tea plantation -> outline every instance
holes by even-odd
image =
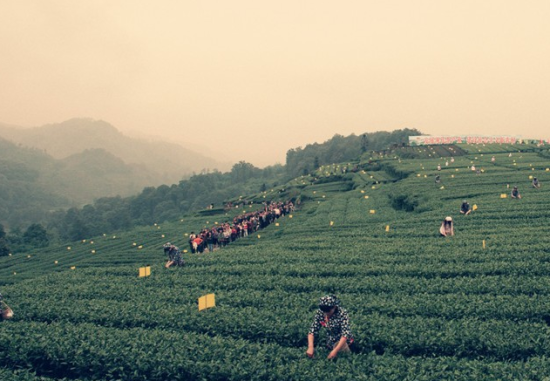
[[[364,160],[355,171],[353,163],[321,167],[316,175],[298,178],[280,188],[255,195],[257,209],[260,201],[298,196],[299,209],[257,233],[212,253],[196,254],[185,253],[186,267],[165,269],[162,246],[167,240],[187,249],[185,233],[228,220],[243,209],[209,216],[183,216],[181,220],[124,232],[107,232],[103,236],[0,259],[0,290],[15,312],[14,319],[0,323],[0,379],[11,380],[500,380],[550,380],[550,163],[535,145],[459,145],[467,154],[443,157],[432,148],[418,147],[416,155],[388,155]],[[306,357],[307,334],[319,297],[329,293],[337,294],[348,311],[356,341],[353,353],[342,353],[333,361],[325,359],[329,352],[319,347],[313,360]],[[455,237],[439,237],[439,227],[445,216],[454,217]],[[216,295],[216,307],[199,312],[196,299],[209,293]],[[465,217],[458,212],[464,198],[477,210]],[[138,267],[151,265],[151,277],[138,278]],[[517,184],[523,199],[510,199],[510,189]],[[531,187],[531,176],[539,178],[542,188]]]

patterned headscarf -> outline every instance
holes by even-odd
[[[340,302],[338,298],[334,295],[327,295],[320,298],[319,305],[320,306],[326,306],[330,307],[339,306]]]

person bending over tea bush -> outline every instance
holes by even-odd
[[[464,200],[461,206],[460,213],[465,215],[469,215],[471,212],[470,206],[466,199]]]
[[[314,345],[315,337],[317,337],[321,327],[327,328],[327,340],[326,345],[330,352],[327,359],[332,359],[336,358],[339,352],[350,352],[350,345],[354,342],[354,338],[351,332],[349,318],[346,310],[340,307],[340,303],[336,296],[332,295],[328,295],[320,298],[319,307],[315,314],[314,319],[308,334],[308,348],[306,352],[307,356],[311,358],[314,356]]]
[[[511,198],[517,199],[521,199],[522,198],[517,186],[514,186],[511,192]]]
[[[13,312],[9,306],[3,301],[3,298],[1,294],[0,295],[0,321],[5,320],[11,319],[13,316]]]
[[[440,230],[440,234],[445,237],[450,236],[454,236],[454,227],[452,217],[448,216],[444,220],[441,225]]]
[[[168,242],[163,246],[164,250],[164,253],[168,255],[168,260],[166,264],[165,263],[165,268],[168,268],[175,265],[176,266],[184,266],[184,260],[183,260],[181,252],[178,247]]]

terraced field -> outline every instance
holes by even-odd
[[[226,220],[243,210],[208,217],[184,216],[182,221],[113,233],[42,250],[0,259],[0,290],[17,315],[13,320],[0,323],[0,378],[24,380],[189,380],[193,379],[276,380],[343,379],[358,380],[513,380],[548,380],[550,371],[550,237],[547,233],[550,220],[550,161],[537,153],[536,147],[521,145],[461,145],[467,155],[440,158],[428,150],[420,160],[385,156],[353,173],[348,165],[326,167],[313,175],[296,179],[282,188],[253,196],[256,201],[287,196],[289,191],[299,192],[300,209],[257,234],[239,240],[224,249],[201,255],[185,254],[186,268],[163,269],[162,244],[168,240],[185,248],[185,233]],[[320,295],[336,293],[349,313],[356,341],[353,354],[341,354],[336,361],[325,360],[328,353],[320,348],[313,360],[306,358],[307,332]],[[444,216],[453,216],[456,236],[443,239],[437,232]],[[208,293],[216,293],[216,307],[198,312],[197,298]],[[463,198],[478,207],[469,217],[458,214]],[[150,263],[153,275],[138,279],[138,268]],[[398,198],[415,206],[409,213],[392,204]],[[511,186],[518,185],[523,199],[509,199]],[[530,176],[538,177],[543,187],[532,188]],[[397,179],[395,170],[409,176]]]

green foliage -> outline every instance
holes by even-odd
[[[243,161],[237,162],[227,174],[216,171],[201,173],[177,184],[144,188],[137,196],[121,197],[101,197],[81,208],[72,208],[64,212],[70,205],[80,204],[98,196],[123,195],[137,190],[138,185],[153,182],[142,169],[130,168],[120,159],[105,149],[86,150],[74,153],[83,142],[75,142],[76,147],[59,147],[73,155],[59,161],[38,150],[24,149],[2,140],[7,160],[0,157],[0,180],[3,173],[8,183],[0,182],[0,193],[7,195],[0,198],[0,215],[5,218],[11,229],[18,227],[24,229],[33,223],[40,223],[46,227],[51,239],[76,240],[114,230],[128,229],[134,226],[177,219],[186,213],[203,209],[212,203],[219,205],[234,199],[236,195],[253,194],[258,190],[265,193],[273,183],[285,183],[288,179],[287,167],[304,175],[318,171],[321,162],[334,162],[355,159],[359,156],[361,138],[354,135],[347,137],[337,135],[326,144],[313,146],[322,150],[305,148],[311,158],[295,157],[298,162],[288,163],[286,168],[280,165],[260,169]],[[374,147],[403,140],[411,131],[403,130],[390,133],[379,132],[369,135],[369,144]],[[103,122],[97,122],[98,134],[112,135],[116,130]],[[94,121],[74,120],[57,127],[64,128],[77,126],[84,128]],[[25,239],[13,236],[14,248],[19,251],[25,249]],[[324,174],[317,174],[319,183],[339,181],[339,178],[326,179]],[[134,189],[127,186],[129,179],[131,179]],[[255,201],[261,201],[264,195],[260,195]],[[143,174],[143,181],[135,179]],[[341,190],[349,189],[351,182]],[[292,198],[299,196],[293,193]]]
[[[360,137],[353,134],[347,137],[338,134],[322,144],[317,143],[308,145],[304,148],[301,147],[287,151],[286,160],[286,169],[290,176],[297,177],[304,174],[303,170],[312,168],[316,170],[322,165],[327,164],[354,161],[366,150],[367,145],[370,150],[380,150],[385,149],[393,145],[404,144],[408,142],[408,137],[421,134],[418,130],[404,129],[391,132],[384,132],[384,131],[362,134]]]
[[[42,152],[35,150],[21,148],[0,138],[0,221],[10,227],[26,224],[32,221],[44,221],[49,209],[66,205],[68,201],[41,185],[41,177],[51,175],[54,166],[54,160]]]
[[[10,249],[6,240],[6,234],[4,230],[4,228],[2,224],[0,224],[0,257],[5,256],[6,256],[10,253]]]
[[[10,249],[7,242],[5,238],[0,238],[0,257],[9,255],[10,251]]]
[[[362,134],[361,137],[361,152],[362,154],[366,152],[368,149],[368,139],[367,134]]]
[[[204,210],[211,204],[221,205],[230,200],[237,194],[249,194],[254,192],[261,184],[265,184],[266,176],[272,181],[282,177],[284,173],[283,167],[269,167],[263,170],[253,167],[250,163],[240,162],[234,166],[232,171],[228,173],[215,172],[196,175],[187,180],[183,180],[178,184],[144,188],[142,192],[136,196],[124,198],[118,197],[105,197],[99,199],[91,205],[87,205],[81,209],[72,208],[64,214],[58,215],[48,223],[48,228],[59,232],[61,238],[67,240],[78,240],[101,234],[105,231],[127,229],[134,226],[151,224],[180,218],[184,214],[194,211],[203,210],[202,215],[212,213]]]
[[[40,224],[31,224],[27,229],[23,235],[23,238],[26,244],[32,247],[43,247],[48,246],[50,240],[47,232],[45,228]]]
[[[250,179],[262,174],[262,171],[258,168],[255,167],[251,164],[243,161],[237,162],[239,163],[234,164],[231,170],[230,176],[233,183],[244,183]]]
[[[401,180],[407,178],[410,174],[414,173],[413,172],[409,170],[404,170],[399,168],[394,164],[396,163],[385,163],[378,168],[381,170],[383,170],[388,174],[394,179],[397,180]]]
[[[122,160],[103,150],[89,150],[58,160],[38,150],[19,147],[0,138],[0,220],[11,228],[18,226],[25,227],[32,223],[48,223],[50,211],[76,204],[83,204],[101,196],[129,195],[139,192],[145,185],[162,182],[160,177],[155,178],[141,168],[126,165]]]
[[[198,212],[198,215],[204,216],[208,216],[223,215],[225,212],[224,208],[211,208],[213,209],[208,209],[202,210]]]
[[[390,200],[392,207],[397,210],[402,210],[407,212],[418,211],[422,201],[422,199],[420,196],[412,194],[399,194],[389,193],[388,196]]]
[[[108,123],[89,119],[73,119],[64,122],[30,129],[18,129],[0,124],[0,134],[16,144],[0,138],[0,221],[6,224],[10,230],[16,227],[24,228],[33,223],[49,224],[49,211],[87,204],[100,197],[111,197],[136,195],[143,187],[178,181],[196,171],[208,172],[208,168],[216,168],[220,164],[211,159],[172,143],[149,142],[132,139],[123,135]],[[162,207],[156,213],[164,218],[173,218],[174,214]]]
[[[344,165],[325,166],[318,174],[335,181],[317,183],[312,176],[299,177],[278,188],[267,189],[263,195],[243,194],[242,198],[268,198],[299,191],[300,209],[259,233],[236,241],[224,249],[201,255],[185,254],[186,268],[163,269],[162,244],[169,241],[187,248],[184,234],[241,213],[241,207],[211,216],[192,214],[174,220],[67,243],[0,259],[0,282],[5,299],[16,312],[15,319],[0,323],[0,377],[45,377],[49,379],[177,380],[192,379],[265,380],[294,379],[425,380],[447,379],[466,380],[546,379],[550,365],[550,264],[548,252],[550,237],[542,233],[550,221],[548,161],[536,152],[509,152],[485,154],[472,147],[461,147],[468,152],[437,172],[441,158],[404,159],[380,158],[379,172],[364,168],[352,173],[343,172]],[[349,313],[356,340],[353,354],[339,354],[337,361],[326,361],[327,351],[318,345],[315,359],[306,359],[307,332],[320,295],[336,293]],[[422,200],[417,207],[430,204],[422,213],[408,213],[394,208],[389,193],[395,199],[408,194]],[[446,215],[454,216],[456,237],[438,237],[439,224]],[[196,298],[211,292],[216,294],[216,308],[199,312]],[[499,197],[509,191],[508,184],[519,184],[522,200]],[[463,198],[479,208],[467,217],[458,213]],[[146,264],[152,265],[152,276],[137,279],[137,268]],[[149,190],[149,198],[161,191],[165,200],[172,195],[171,187]],[[540,190],[529,187],[532,174],[542,182]],[[387,171],[391,168],[410,175],[398,179]],[[441,175],[441,184],[434,184],[434,174]],[[468,168],[473,165],[484,170],[479,174]],[[413,204],[415,199],[403,198],[403,204]],[[482,147],[494,153],[500,147]]]
[[[397,156],[403,159],[442,158],[458,157],[467,154],[467,151],[457,145],[432,145],[412,146],[408,146],[393,146],[388,149],[376,153],[376,156],[389,157]]]

